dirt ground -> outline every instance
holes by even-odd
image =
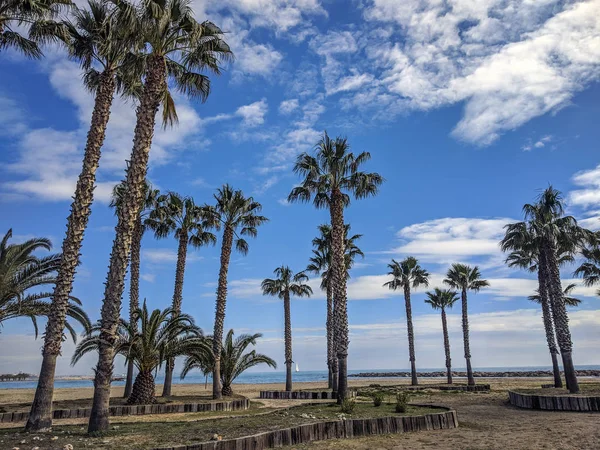
[[[405,449],[475,450],[494,449],[508,450],[517,449],[529,450],[552,449],[600,449],[600,413],[547,412],[518,409],[507,404],[507,390],[514,388],[533,388],[552,381],[544,378],[504,379],[478,379],[477,383],[490,383],[492,388],[492,393],[443,393],[431,391],[415,394],[410,403],[448,406],[458,411],[459,429],[382,436],[349,440],[327,441],[292,447],[296,449],[398,450]],[[268,385],[234,385],[235,394],[241,394],[261,403],[265,410],[298,404],[302,401],[258,400],[259,391],[282,389],[283,385],[272,384]],[[115,418],[112,423],[136,421],[185,421],[202,419],[201,415],[174,414],[125,418]],[[30,401],[33,397],[33,390],[0,390],[0,403],[18,403]],[[92,396],[92,388],[78,389],[60,389],[56,391],[56,400],[79,399]],[[203,385],[178,385],[173,387],[175,395],[207,395]],[[350,386],[366,386],[372,383],[383,385],[407,384],[408,380],[351,379]],[[322,383],[296,383],[294,389],[322,388]],[[56,425],[82,423],[86,421],[66,420],[54,421]],[[438,380],[421,380],[421,384],[436,384]],[[122,395],[122,388],[115,388],[112,395]],[[2,429],[12,424],[1,424]],[[209,421],[214,416],[203,418]]]

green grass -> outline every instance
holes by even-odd
[[[85,426],[54,426],[52,434],[29,435],[11,430],[0,430],[0,448],[10,448],[14,447],[27,448],[38,446],[40,450],[60,448],[69,443],[76,449],[86,448],[91,449],[136,450],[173,445],[191,444],[210,440],[214,434],[219,434],[224,440],[313,422],[339,419],[341,413],[338,405],[332,404],[305,405],[284,410],[279,410],[266,415],[257,415],[258,410],[252,415],[245,417],[233,417],[193,422],[160,422],[160,416],[151,416],[158,422],[121,423],[101,437],[88,437]],[[354,412],[345,418],[370,418],[392,416],[411,416],[443,411],[435,408],[410,407],[405,414],[394,413],[394,404],[386,403],[377,408],[371,403],[357,402]],[[43,440],[33,440],[34,436],[39,436]],[[49,440],[53,436],[57,436],[57,440]]]
[[[513,390],[519,393],[536,395],[541,396],[547,396],[570,395],[569,391],[565,388],[561,389],[553,388],[538,388],[518,388]],[[600,396],[600,383],[584,383],[579,383],[580,393],[573,395],[594,396]]]

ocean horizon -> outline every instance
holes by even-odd
[[[242,374],[235,380],[234,384],[262,384],[285,383],[285,371],[270,371],[268,372],[247,372]],[[55,388],[74,388],[93,387],[93,379],[64,379],[65,377],[87,377],[91,375],[69,375],[62,378],[58,376],[55,382]],[[475,367],[473,371],[496,372],[513,372],[547,370],[552,370],[552,366],[515,366],[511,367]],[[327,380],[328,373],[325,369],[320,371],[302,371],[293,373],[293,382],[318,382]],[[0,382],[0,389],[36,389],[38,380],[27,380],[25,381],[10,381]],[[207,378],[199,374],[189,374],[185,379],[181,380],[178,375],[174,376],[173,384],[201,384],[206,382]],[[400,372],[410,372],[410,369],[361,369],[359,370],[349,370],[347,374],[351,375],[365,372],[382,374]],[[575,370],[600,370],[600,365],[577,365]],[[446,368],[420,368],[417,372],[445,372]],[[164,374],[160,373],[156,377],[156,384],[163,384]],[[124,386],[125,381],[113,381],[112,386]],[[457,367],[452,371],[464,372],[467,368]],[[115,371],[114,376],[116,377],[125,375]],[[208,380],[210,384],[211,377],[209,375]],[[387,377],[377,377],[383,379]]]

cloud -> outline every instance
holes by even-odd
[[[284,115],[289,115],[299,107],[299,103],[298,99],[288,99],[290,100],[286,100],[282,101],[279,107],[279,112]]]
[[[600,204],[600,164],[595,168],[590,170],[586,170],[578,172],[573,176],[572,180],[575,185],[583,187],[583,189],[578,189],[574,190],[569,193],[569,201],[572,205],[576,205],[584,208],[588,208]]]
[[[177,260],[177,253],[175,250],[159,248],[150,248],[142,250],[142,262],[146,262],[154,264],[158,264],[175,263]],[[202,257],[197,255],[188,253],[186,258],[186,262],[193,262],[202,259]]]
[[[554,139],[552,135],[547,135],[542,137],[538,140],[533,143],[532,143],[530,139],[527,144],[522,147],[523,152],[524,151],[530,151],[535,148],[543,148]]]
[[[251,104],[242,106],[237,109],[235,114],[243,118],[243,125],[250,127],[255,127],[264,123],[264,117],[268,111],[268,107],[266,99],[263,98],[262,100],[255,102]]]
[[[600,11],[600,0],[565,3],[554,0],[535,2],[504,2],[498,1],[474,2],[459,0],[451,3],[437,2],[374,0],[364,10],[365,20],[385,24],[392,28],[392,34],[370,34],[367,38],[374,41],[365,52],[371,63],[381,71],[375,74],[382,86],[372,87],[367,97],[361,92],[362,98],[369,98],[381,105],[389,104],[388,117],[392,110],[399,112],[415,109],[427,110],[465,101],[464,114],[452,133],[456,138],[479,145],[490,145],[502,133],[518,127],[533,118],[563,108],[573,96],[598,78],[600,62],[600,23],[595,19]]]
[[[154,283],[156,276],[155,274],[145,273],[143,274],[141,274],[140,277],[141,279],[150,283]]]

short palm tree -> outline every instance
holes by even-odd
[[[37,338],[38,333],[37,318],[49,316],[51,309],[51,303],[46,300],[52,297],[53,293],[44,291],[43,287],[57,283],[55,273],[60,266],[61,254],[55,254],[43,257],[38,257],[33,254],[41,250],[51,250],[52,246],[50,240],[43,238],[33,238],[19,244],[9,244],[9,240],[12,236],[12,230],[9,230],[0,242],[0,327],[5,321],[21,317],[31,318]],[[70,294],[66,314],[87,329],[91,326],[88,316],[82,309],[80,300]],[[65,320],[65,326],[75,342],[77,334],[69,322]]]
[[[347,395],[348,388],[347,381],[348,324],[344,238],[344,208],[350,205],[350,195],[357,199],[376,195],[383,179],[379,174],[360,171],[361,166],[371,158],[370,153],[365,152],[355,155],[350,151],[347,139],[339,137],[332,140],[325,132],[316,147],[313,156],[306,153],[299,154],[293,171],[303,177],[301,184],[293,189],[288,197],[288,201],[293,202],[299,201],[308,202],[312,200],[315,208],[329,208],[332,231],[332,245],[330,269],[333,286],[335,328],[335,351],[337,355],[339,371],[338,388],[338,402],[342,402]]]
[[[566,384],[571,393],[580,392],[572,357],[572,342],[564,296],[564,292],[561,285],[560,272],[561,255],[565,252],[573,254],[587,245],[594,244],[597,240],[595,234],[590,231],[580,227],[573,216],[565,216],[562,194],[550,186],[538,196],[536,203],[530,204],[524,204],[523,209],[525,218],[524,222],[508,225],[505,239],[514,248],[525,245],[524,242],[529,241],[538,259],[542,282],[539,286],[545,286],[551,307],[556,335],[562,358]]]
[[[451,360],[450,345],[448,333],[446,312],[446,308],[452,308],[453,306],[459,298],[457,293],[451,290],[435,288],[433,292],[427,292],[425,302],[429,304],[434,309],[441,310],[442,325],[445,354],[447,375],[447,383],[452,385],[452,375]]]
[[[292,391],[292,332],[291,323],[290,296],[293,295],[299,297],[309,297],[313,292],[311,287],[307,284],[308,276],[303,272],[295,273],[287,266],[280,266],[274,270],[275,279],[264,279],[261,286],[264,295],[276,296],[284,301],[285,358],[286,370],[286,391]]]
[[[234,340],[234,331],[232,328],[227,334],[223,343],[220,347],[221,353],[219,358],[220,366],[219,375],[220,373],[222,388],[222,396],[233,396],[232,384],[235,379],[245,371],[252,367],[262,364],[266,364],[273,368],[277,367],[276,362],[268,356],[258,353],[254,350],[246,352],[247,347],[256,345],[256,341],[263,335],[259,333],[251,335],[243,334],[239,336]],[[199,369],[204,373],[214,372],[214,358],[211,349],[213,344],[209,344],[208,351],[204,348],[199,349],[186,358],[181,375],[182,380],[192,369]],[[208,337],[209,342],[213,337]]]
[[[265,217],[260,215],[263,206],[251,197],[245,197],[241,190],[235,190],[227,184],[217,190],[215,195],[216,205],[210,208],[214,217],[213,221],[223,228],[223,234],[221,248],[220,267],[217,291],[215,320],[213,338],[213,353],[215,360],[213,376],[213,398],[218,399],[222,397],[220,383],[221,376],[219,372],[221,367],[219,360],[221,353],[227,296],[227,278],[232,249],[235,241],[235,249],[244,256],[248,253],[249,247],[243,236],[257,237],[257,228],[269,220]]]
[[[407,321],[407,325],[409,348],[409,355],[411,366],[411,381],[412,385],[418,385],[414,344],[414,332],[412,320],[411,293],[411,288],[415,289],[421,286],[427,287],[429,283],[428,279],[429,273],[419,265],[416,258],[410,256],[399,262],[393,259],[391,264],[387,264],[390,271],[388,274],[392,276],[392,280],[383,284],[392,290],[403,289]]]
[[[155,402],[155,382],[153,373],[158,369],[170,358],[190,355],[199,349],[206,347],[206,340],[202,335],[202,331],[195,325],[192,317],[185,314],[174,315],[171,307],[161,311],[157,309],[150,313],[144,301],[141,309],[135,312],[137,327],[121,319],[119,325],[114,350],[115,354],[120,354],[133,361],[139,371],[134,383],[132,393],[127,400],[128,404],[147,404]],[[86,336],[77,347],[72,357],[72,365],[76,364],[84,355],[90,352],[99,350],[101,325],[97,324],[92,333]]]
[[[467,368],[468,384],[475,385],[471,363],[470,343],[469,338],[468,309],[467,294],[469,290],[477,292],[484,287],[489,286],[489,282],[481,278],[481,274],[477,266],[473,267],[464,264],[454,263],[448,271],[444,280],[444,283],[455,289],[460,290],[462,303],[462,320],[463,336],[464,354]]]
[[[43,54],[39,46],[40,43],[65,39],[67,34],[63,26],[53,20],[61,11],[72,5],[71,0],[0,0],[0,51],[12,48],[30,58],[41,58]],[[27,37],[23,36],[18,29],[21,26],[28,26]]]
[[[153,230],[157,238],[164,238],[173,234],[178,241],[178,248],[174,292],[172,302],[172,308],[175,314],[179,314],[181,310],[183,287],[188,245],[198,249],[203,246],[216,244],[216,236],[208,230],[215,227],[215,223],[210,221],[215,217],[211,214],[207,214],[206,208],[196,205],[192,197],[183,197],[173,191],[165,195],[161,195],[157,200],[157,205],[146,221],[146,225]],[[162,396],[171,396],[172,378],[175,360],[171,359],[167,362]]]
[[[130,277],[129,308],[129,322],[133,328],[137,327],[137,322],[134,315],[139,308],[140,259],[141,253],[141,244],[144,233],[148,227],[146,222],[150,214],[156,206],[158,197],[160,195],[159,190],[153,189],[150,183],[146,180],[144,188],[144,192],[142,206],[137,216],[132,237],[131,250],[129,267]],[[114,187],[110,206],[114,208],[116,215],[124,197],[126,186],[123,181]],[[127,369],[126,383],[124,390],[124,397],[127,398],[131,395],[133,384],[134,362],[129,359]]]
[[[111,254],[102,310],[102,336],[95,379],[95,392],[88,428],[89,432],[105,431],[109,428],[108,408],[110,397],[110,383],[112,375],[113,345],[117,328],[128,258],[135,224],[142,202],[148,161],[159,105],[163,104],[163,121],[165,125],[176,121],[175,103],[168,89],[168,80],[172,80],[172,85],[185,95],[206,100],[210,91],[210,79],[201,71],[209,71],[219,75],[221,61],[231,58],[231,52],[223,37],[221,30],[211,22],[197,23],[188,0],[167,0],[159,2],[149,0],[132,6],[120,3],[123,16],[133,24],[140,38],[146,45],[148,52],[138,57],[137,61],[144,71],[144,82],[137,111],[133,147],[126,174],[126,188],[122,206],[119,210],[115,237]]]
[[[321,275],[322,280],[321,289],[326,291],[327,297],[327,316],[326,323],[327,345],[327,363],[329,375],[329,388],[337,393],[338,373],[338,368],[337,359],[334,349],[334,326],[333,283],[329,283],[330,277],[329,269],[331,260],[331,226],[328,224],[322,224],[318,226],[320,235],[313,239],[312,243],[316,250],[313,250],[313,256],[309,260],[307,271],[313,273]],[[345,223],[344,230],[345,261],[346,279],[350,278],[350,270],[354,263],[355,257],[360,256],[364,258],[364,254],[355,242],[363,236],[360,234],[350,235],[350,225]]]
[[[51,315],[46,328],[43,359],[35,397],[26,427],[28,432],[48,428],[52,423],[52,402],[56,359],[61,349],[61,338],[65,323],[65,314],[77,267],[80,261],[80,251],[91,211],[95,181],[112,103],[115,93],[129,94],[131,86],[136,83],[132,70],[125,62],[130,51],[136,44],[136,36],[118,17],[105,1],[88,0],[88,9],[73,8],[72,21],[63,23],[69,33],[68,46],[70,56],[80,62],[84,75],[84,85],[96,95],[85,148],[83,162],[67,223],[67,231],[62,247],[63,256],[58,273],[53,299]],[[100,72],[94,67],[101,67]]]

